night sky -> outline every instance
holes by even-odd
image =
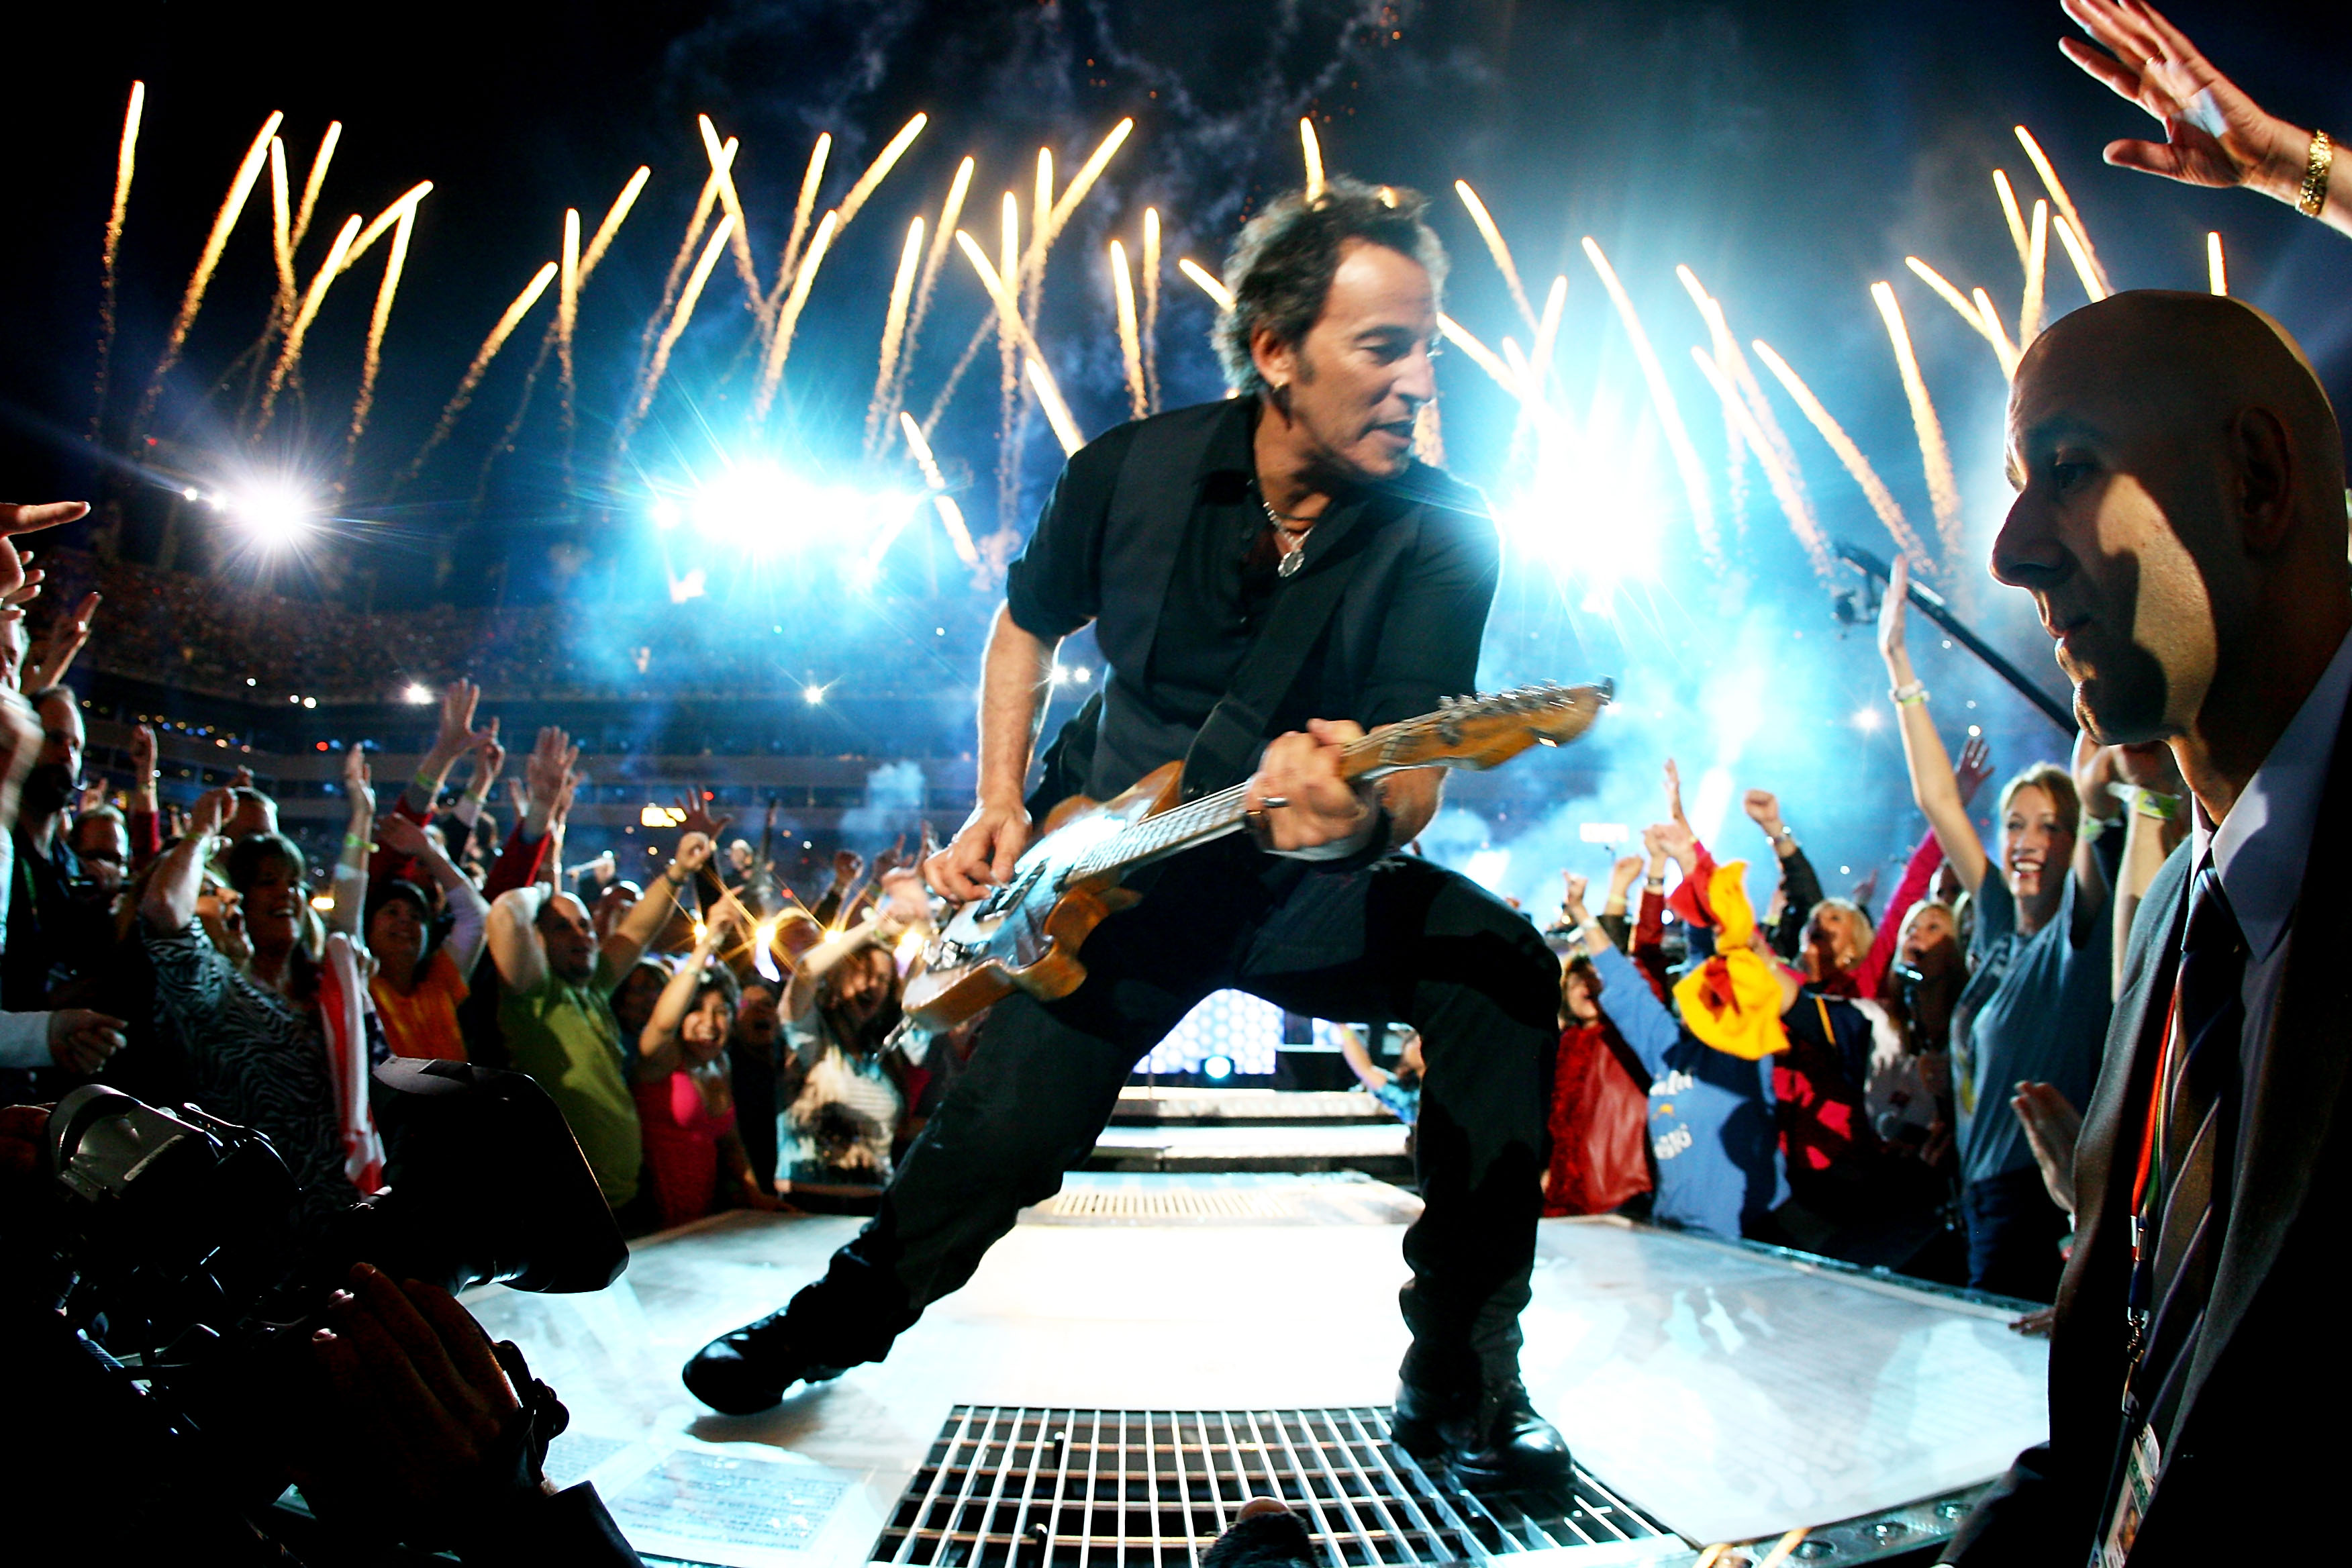
[[[1724,427],[1686,351],[1706,334],[1672,270],[1686,262],[1728,310],[1735,333],[1769,340],[1812,382],[1921,521],[1928,509],[1909,419],[1868,285],[1894,279],[1949,433],[1968,514],[1967,593],[2029,668],[2049,668],[2017,605],[1975,575],[2006,500],[1998,456],[2002,384],[1988,350],[1902,268],[1909,253],[2016,309],[2018,269],[1989,181],[2003,166],[2029,204],[2039,188],[2009,128],[2026,122],[2048,148],[2119,286],[2203,287],[2205,230],[2225,234],[2234,292],[2276,313],[2309,350],[2341,407],[2352,394],[2352,242],[2252,194],[2194,191],[2101,165],[2099,147],[2153,127],[2060,56],[2057,5],[1338,4],[715,3],[351,7],[117,3],[12,16],[9,188],[20,215],[0,251],[0,490],[23,499],[110,495],[126,505],[125,551],[152,552],[163,492],[90,450],[100,243],[125,94],[134,76],[150,89],[124,245],[109,445],[138,453],[129,417],[228,177],[266,112],[280,109],[296,186],[330,118],[345,132],[299,270],[307,277],[337,223],[431,178],[385,350],[378,411],[342,492],[341,547],[376,559],[387,583],[478,600],[508,560],[507,593],[661,594],[641,541],[647,489],[740,443],[746,315],[723,263],[628,463],[607,461],[647,321],[706,168],[695,113],[743,141],[736,168],[761,268],[772,277],[811,141],[836,136],[822,207],[916,110],[932,122],[824,265],[763,448],[838,480],[908,483],[903,457],[867,466],[859,452],[885,300],[909,216],[930,218],[965,153],[981,163],[965,225],[993,249],[999,193],[1032,191],[1036,147],[1052,146],[1063,179],[1123,114],[1137,131],[1055,250],[1038,332],[1088,435],[1126,417],[1103,242],[1135,237],[1146,203],[1169,224],[1161,374],[1170,405],[1218,395],[1204,299],[1171,268],[1185,254],[1216,268],[1246,213],[1298,178],[1297,117],[1314,115],[1332,169],[1426,190],[1456,265],[1448,310],[1490,342],[1525,331],[1450,185],[1467,178],[1496,216],[1537,299],[1556,272],[1570,281],[1559,363],[1569,403],[1642,400],[1633,360],[1579,240],[1594,236],[1633,292],[1719,488]],[[380,251],[340,282],[311,337],[303,396],[257,448],[232,428],[242,381],[205,396],[257,332],[270,288],[265,182],[245,216],[152,429],[190,461],[338,463]],[[507,347],[457,433],[412,485],[392,490],[493,319],[556,247],[567,205],[591,227],[638,163],[653,181],[581,306],[579,428],[567,468],[547,372],[511,452],[485,464],[516,407],[552,297]],[[2296,122],[2352,127],[2352,10],[2179,2],[2170,15],[2257,100]],[[1672,471],[1647,436],[1638,447],[1667,506],[1664,577],[1688,624],[1768,600],[1819,625],[1822,593],[1752,468],[1729,586],[1701,580]],[[996,527],[996,357],[989,348],[934,435],[979,533]],[[1503,396],[1458,353],[1440,370],[1451,466],[1490,489],[1509,486],[1513,419]],[[982,292],[951,257],[909,381],[919,416],[982,315]],[[1885,535],[1824,448],[1783,408],[1830,531],[1885,548]],[[1060,454],[1033,417],[1014,527],[1024,531]],[[2053,243],[2052,309],[2082,300]],[[461,565],[435,591],[436,552]]]

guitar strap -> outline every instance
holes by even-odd
[[[1246,778],[1264,742],[1266,723],[1292,685],[1329,620],[1364,553],[1358,548],[1313,564],[1284,585],[1234,675],[1228,690],[1213,710],[1185,753],[1181,795],[1188,800],[1222,789]]]

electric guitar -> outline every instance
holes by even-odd
[[[1120,885],[1128,872],[1244,828],[1244,784],[1184,802],[1180,798],[1181,763],[1171,761],[1107,803],[1073,796],[1055,807],[1005,882],[958,910],[926,951],[924,965],[908,979],[902,1004],[910,1022],[935,1034],[946,1032],[1019,989],[1045,1001],[1068,995],[1087,976],[1076,954],[1087,936],[1108,915],[1135,904],[1143,894]],[[1479,770],[1496,766],[1534,745],[1556,746],[1581,737],[1614,693],[1612,682],[1567,688],[1548,684],[1490,696],[1448,699],[1437,711],[1378,729],[1344,748],[1339,773],[1352,782],[1430,766]]]

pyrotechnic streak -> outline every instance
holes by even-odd
[[[920,134],[929,121],[926,113],[917,113],[883,149],[852,185],[839,207],[838,226],[846,226],[890,170]]]
[[[1515,303],[1531,330],[1538,327],[1538,318],[1529,303],[1513,258],[1501,233],[1483,202],[1465,181],[1457,180],[1454,187],[1505,280]]]
[[[1024,320],[1034,330],[1041,300],[1047,257],[1055,235],[1053,225],[1054,168],[1050,149],[1040,147],[1037,164],[1035,190],[1032,208],[1034,230],[1030,245],[1030,255],[1024,258],[1021,281]]]
[[[667,274],[659,304],[646,323],[640,344],[640,354],[647,354],[663,322],[672,314],[682,283],[703,239],[704,228],[719,201],[720,177],[716,170],[704,182],[680,245]],[[732,139],[721,149],[730,164],[738,145]],[[640,385],[644,383],[641,366]]]
[[[1971,290],[1971,298],[1992,342],[2005,377],[2013,380],[2020,355],[2019,351],[2010,339],[1995,306],[1984,289],[1979,287]]]
[[[167,336],[166,342],[133,423],[135,436],[146,421],[159,395],[164,377],[178,361],[190,329],[198,313],[228,237],[262,169],[270,140],[276,135],[284,115],[274,110],[267,119],[237,168],[226,198],[218,211]]]
[[[2006,226],[2013,243],[2021,268],[2030,268],[2031,265],[2028,233],[2023,216],[2005,171],[1995,168],[1992,177]]]
[[[2033,211],[2017,344],[2021,352],[2032,343],[2042,330],[2045,292],[2049,206],[2045,201],[2037,200]]]
[[[909,448],[933,493],[931,499],[957,555],[968,567],[978,567],[981,559],[959,505],[947,492],[947,481],[919,426],[903,410],[898,416]]]
[[[1079,168],[1053,205],[1051,238],[1057,238],[1066,225],[1133,130],[1134,121],[1129,117],[1116,124]]]
[[[1003,198],[1001,215],[1000,273],[1008,296],[1014,299],[1009,321],[1001,312],[997,334],[1000,361],[1000,416],[998,431],[998,504],[1000,521],[1010,516],[1017,493],[1017,479],[1014,473],[1015,424],[1020,409],[1019,358],[1012,329],[1027,330],[1017,301],[1020,258],[1018,203],[1013,194],[1007,190]]]
[[[889,298],[882,337],[877,382],[867,415],[865,441],[867,452],[872,453],[887,413],[890,392],[896,382],[897,362],[900,354],[911,295],[921,259],[925,221],[919,215],[912,220]]]
[[[1721,558],[1711,497],[1704,470],[1686,429],[1662,366],[1626,291],[1595,240],[1586,236],[1581,245],[1611,297],[1641,367],[1664,433],[1685,489],[1694,526],[1703,552],[1710,563],[1720,567]]]
[[[822,132],[814,144],[796,201],[793,223],[778,274],[777,289],[788,288],[788,281],[796,272],[802,247],[807,236],[832,143],[831,132]]]
[[[118,256],[127,213],[127,203],[135,170],[135,155],[145,93],[143,80],[132,81],[118,151],[117,174],[102,245],[100,321],[90,434],[91,440],[100,438],[109,390],[111,353],[116,327]]]
[[[981,565],[981,556],[960,506],[951,496],[940,492],[932,497],[933,503],[959,558],[967,567],[976,569]]]
[[[413,204],[403,212],[395,226],[383,273],[375,300],[365,342],[360,383],[346,443],[346,461],[356,447],[370,416],[380,369],[383,342],[411,240],[416,209]],[[566,237],[576,241],[576,228]]]
[[[1123,365],[1132,416],[1139,420],[1149,414],[1134,289],[1126,254],[1120,241],[1110,240],[1108,249]]]
[[[1745,403],[1740,391],[1707,351],[1694,344],[1690,355],[1721,401],[1727,419],[1737,428],[1754,452],[1779,504],[1811,560],[1818,577],[1826,584],[1833,584],[1836,574],[1832,558],[1819,524],[1791,468],[1782,458]]]
[[[560,254],[560,285],[556,322],[560,395],[560,419],[568,447],[576,422],[574,343],[578,306],[580,273],[580,217],[577,208],[566,208]]]
[[[1997,322],[1989,322],[1973,301],[1963,295],[1934,268],[1916,257],[1906,257],[1906,266],[1962,318],[1966,323],[1990,344],[2006,367],[2007,357],[2002,352],[2004,346]]]
[[[284,144],[281,137],[272,137],[269,146],[269,163],[273,255],[278,289],[273,306],[274,324],[281,327],[289,321],[295,309],[298,286],[294,270],[290,236],[290,205]]]
[[[2090,274],[2097,279],[2100,299],[2112,291],[2112,286],[2099,260],[2085,226],[2068,193],[2044,153],[2028,129],[2021,124],[2013,130],[2055,205],[2058,214],[2074,230],[2080,241]]]
[[[1889,283],[1874,283],[1871,292],[1887,330],[1912,415],[1940,545],[1946,559],[1959,560],[1962,544],[1962,515],[1956,479],[1944,433],[1918,366],[1898,302]]]
[[[1787,512],[1792,496],[1798,508],[1789,519],[1810,552],[1822,533],[1794,449],[1732,332],[1719,300],[1707,294],[1686,265],[1675,269],[1708,327],[1716,363],[1741,399],[1748,418],[1745,426],[1735,420],[1732,429],[1753,445],[1751,432],[1760,432],[1763,439],[1759,460],[1769,459],[1779,465],[1788,493],[1783,496],[1781,481],[1774,481],[1775,491]]]
[[[2089,298],[2095,302],[2107,297],[2108,290],[2093,258],[2088,253],[2074,225],[2062,216],[2054,224],[2055,231]]]
[[[1234,298],[1230,290],[1213,274],[1188,257],[1178,260],[1178,269],[1194,282],[1215,302],[1221,311],[1230,311],[1234,305]]]
[[[794,278],[792,289],[782,308],[762,369],[752,411],[754,421],[764,419],[779,385],[790,353],[797,324],[828,249],[839,231],[838,212],[829,210],[819,222]]]
[[[1145,381],[1150,407],[1156,412],[1160,405],[1156,351],[1160,298],[1161,250],[1160,223],[1156,207],[1147,207],[1144,214],[1141,260],[1143,292],[1142,336]]]
[[[1441,335],[1459,348],[1505,391],[1523,403],[1528,399],[1526,389],[1505,360],[1450,317],[1441,311],[1437,319]]]
[[[583,288],[600,262],[649,179],[649,167],[640,166],[625,185],[587,244],[580,264],[579,283]]]
[[[770,327],[772,313],[765,290],[760,281],[749,243],[748,222],[731,175],[731,159],[726,156],[724,147],[708,114],[698,114],[698,128],[714,178],[719,182],[719,202],[725,214],[734,220],[730,249],[746,291],[745,305],[763,337]]]
[[[1325,185],[1325,169],[1318,140],[1310,117],[1302,117],[1299,123],[1305,170],[1304,196],[1311,204],[1319,197]]]
[[[434,189],[433,181],[422,181],[387,205],[360,234],[341,263],[345,270],[356,264],[378,240]]]
[[[677,342],[682,337],[701,293],[730,237],[733,222],[731,216],[721,216],[677,299],[668,322],[658,339],[651,363],[621,438],[625,444],[627,433],[648,413]]]
[[[985,252],[967,232],[959,230],[955,237],[995,307],[1003,331],[1018,349],[1025,351],[1029,357],[1042,361],[1045,357],[1041,347],[1020,315],[1018,300],[1010,290],[1001,271],[990,262]]]
[[[2222,240],[2218,231],[2209,231],[2207,237],[2207,255],[2209,277],[2209,292],[2218,296],[2226,296],[2228,292],[2226,268]]]
[[[342,269],[362,220],[356,213],[347,219],[308,288],[288,331],[285,343],[268,378],[255,428],[257,437],[271,420],[276,398],[299,362],[305,338],[329,288]]]
[[[1565,275],[1557,275],[1552,284],[1533,342],[1529,358],[1537,380],[1532,391],[1539,397],[1543,392],[1543,381],[1548,378],[1564,309],[1568,280]]]
[[[341,121],[331,121],[323,134],[306,178],[303,193],[293,220],[289,247],[299,253],[316,211],[318,199],[342,131]]]
[[[1042,359],[1028,357],[1025,363],[1027,378],[1049,423],[1066,455],[1073,455],[1085,445],[1085,440],[1047,368]]]
[[[1864,455],[1802,380],[1780,356],[1761,340],[1753,340],[1751,347],[1797,404],[1853,478],[1891,536],[1920,572],[1934,572],[1935,563],[1893,496]]]
[[[901,411],[898,419],[910,453],[914,457],[929,485],[934,491],[943,491],[948,488],[945,477],[929,443],[919,426],[910,416]]]
[[[901,407],[917,346],[933,296],[937,280],[961,216],[977,163],[969,154],[961,163],[943,205],[940,223],[933,234],[926,257],[886,409],[886,418]],[[951,392],[973,352],[968,349],[950,380],[947,390]]]
[[[492,362],[514,331],[557,276],[559,264],[551,260],[543,265],[498,320],[481,345],[430,436],[401,476],[402,484],[413,479],[420,470],[426,457],[448,437]]]

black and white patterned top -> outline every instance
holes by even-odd
[[[212,944],[199,921],[170,936],[145,931],[144,945],[153,965],[159,1020],[180,1040],[197,1107],[215,1117],[259,1131],[269,1140],[301,1188],[294,1219],[299,1232],[312,1237],[361,1196],[345,1174],[343,1144],[322,1026],[314,1009],[302,1008],[242,973]]]

